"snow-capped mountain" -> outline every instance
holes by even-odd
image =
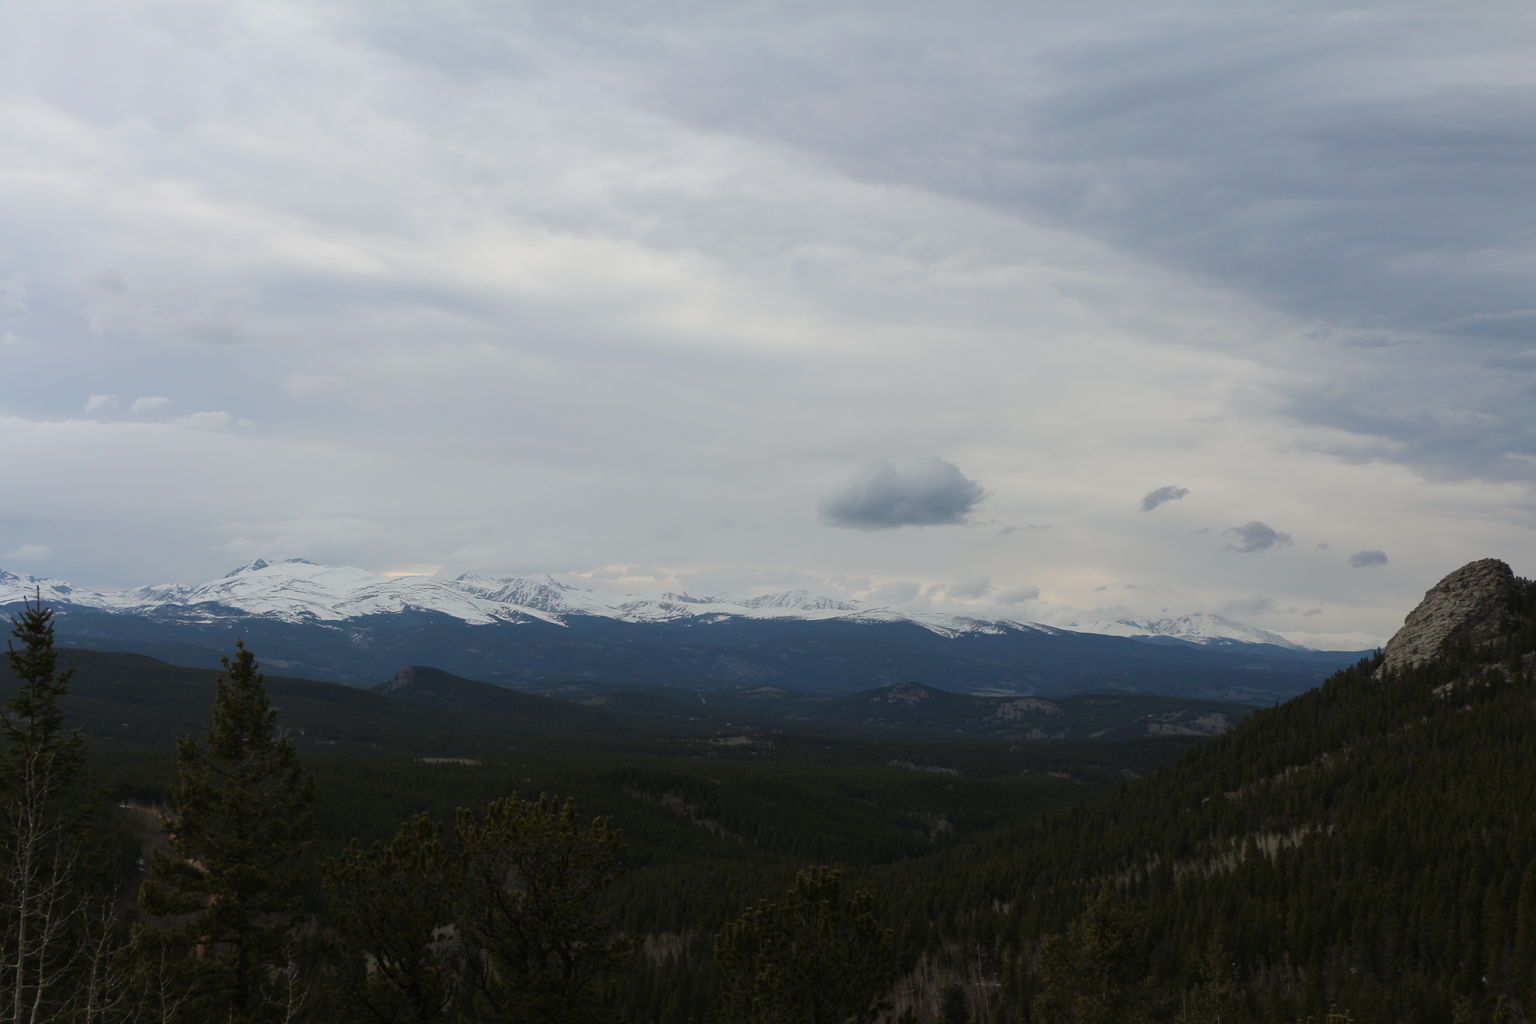
[[[738,598],[666,593],[659,596],[611,595],[566,584],[549,577],[489,577],[465,572],[447,578],[384,575],[357,568],[319,565],[300,558],[271,563],[259,558],[215,580],[193,586],[162,584],[117,593],[82,590],[61,581],[0,573],[0,604],[9,604],[40,592],[45,601],[116,612],[157,613],[179,617],[220,617],[234,612],[293,622],[343,622],[368,616],[413,611],[438,613],[474,625],[539,621],[565,626],[572,617],[596,617],[631,622],[660,622],[727,617],[754,619],[845,619],[876,621],[911,621],[942,635],[995,630],[998,624],[932,613],[906,614],[798,590]]]
[[[853,611],[859,608],[855,602],[842,601],[814,594],[802,589],[796,589],[777,593],[767,594],[745,600],[741,602],[745,606],[757,609],[769,609]]]
[[[1121,619],[1072,624],[1069,628],[1077,631],[1127,637],[1167,637],[1202,644],[1233,641],[1242,643],[1267,644],[1294,650],[1309,649],[1276,633],[1251,626],[1211,613],[1203,613],[1152,620]]]
[[[107,600],[105,596],[88,591],[78,590],[71,585],[62,581],[19,574],[0,569],[0,605],[19,603],[25,600],[40,599],[45,605],[54,606],[61,604],[88,604],[93,607],[106,607],[96,602]]]
[[[993,620],[869,605],[801,590],[744,597],[624,594],[573,585],[547,577],[393,576],[296,560],[252,563],[198,585],[163,584],[119,592],[92,591],[63,582],[0,571],[0,609],[37,596],[60,613],[61,641],[68,645],[147,654],[180,664],[214,666],[239,638],[252,644],[268,671],[371,685],[406,665],[427,665],[468,678],[523,687],[660,684],[698,688],[781,686],[809,692],[843,693],[909,681],[951,690],[1024,695],[1114,691],[1152,693],[1265,703],[1303,690],[1359,655],[1315,652],[1215,615],[1163,622],[1094,624],[1104,635],[1006,619]]]
[[[657,596],[608,594],[559,582],[550,577],[492,577],[466,572],[443,578],[427,576],[389,576],[357,568],[319,565],[300,558],[274,562],[258,559],[199,585],[160,584],[123,592],[89,591],[58,581],[0,571],[0,605],[14,603],[38,593],[50,604],[66,604],[106,611],[208,619],[239,613],[290,622],[340,623],[371,616],[417,611],[441,614],[472,625],[537,621],[566,626],[575,617],[594,617],[629,622],[719,621],[724,618],[818,620],[914,624],[941,636],[992,635],[1010,631],[1063,632],[1055,627],[1009,619],[987,620],[928,611],[911,612],[830,597],[799,589],[740,598],[667,593]],[[1167,637],[1198,643],[1229,641],[1305,649],[1276,634],[1210,614],[1143,622],[1125,619],[1072,625],[1071,631],[1130,637]]]

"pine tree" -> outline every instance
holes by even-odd
[[[325,865],[323,879],[337,933],[347,955],[342,982],[343,1002],[369,1021],[420,1024],[453,1019],[453,1009],[461,1000],[462,946],[452,925],[461,878],[460,859],[443,843],[442,827],[424,814],[402,825],[393,840],[364,849],[356,842]]]
[[[782,1021],[827,1024],[874,1021],[885,1007],[877,1001],[898,975],[891,931],[881,928],[874,918],[870,894],[859,890],[849,898],[843,895],[838,872],[825,866],[801,871],[780,902],[764,900],[730,924],[714,945],[723,977],[723,1019],[738,1024],[771,1024]]]
[[[239,642],[234,659],[224,658],[210,725],[203,742],[184,736],[177,744],[178,779],[173,791],[175,813],[163,825],[175,856],[156,854],[140,900],[149,915],[193,915],[189,921],[164,933],[167,940],[193,956],[187,963],[192,989],[188,1012],[242,1021],[260,1021],[272,1015],[279,988],[291,964],[293,931],[301,916],[305,882],[301,859],[314,831],[309,809],[314,783],[300,767],[293,744],[278,735],[275,710],[271,707],[253,654]]]
[[[1041,990],[1034,1000],[1032,1019],[1050,1024],[1119,1024],[1136,1018],[1139,1001],[1128,961],[1135,944],[1136,921],[1129,907],[1118,901],[1107,883],[1065,934],[1049,937],[1042,950],[1039,970]]]
[[[84,769],[84,742],[79,730],[66,732],[59,698],[65,694],[72,669],[59,669],[51,612],[39,600],[26,602],[22,614],[14,620],[6,658],[20,688],[0,712],[0,783],[3,788],[5,814],[0,824],[0,1010],[0,1020],[10,1024],[58,1020],[73,1013],[78,978],[71,962],[89,902],[83,883],[82,847],[86,821],[85,805],[76,791]]]
[[[520,1024],[577,1024],[605,1019],[599,982],[628,956],[633,944],[615,934],[604,892],[618,875],[622,836],[603,818],[595,818],[584,828],[571,801],[560,805],[547,796],[531,802],[514,796],[492,801],[481,818],[462,808],[458,813],[454,834],[463,871],[457,920],[459,934],[471,949],[465,961],[474,995],[472,1020],[516,1021]]]
[[[1238,986],[1233,958],[1220,941],[1215,939],[1206,949],[1199,969],[1199,983],[1188,995],[1186,1011],[1181,1015],[1183,1024],[1241,1024],[1246,1018]]]

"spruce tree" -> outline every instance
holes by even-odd
[[[59,1020],[73,1015],[80,981],[79,965],[73,962],[89,903],[83,865],[86,805],[77,789],[84,769],[84,741],[78,730],[66,732],[59,698],[65,694],[72,669],[59,669],[51,612],[39,600],[26,602],[22,614],[14,619],[6,660],[19,685],[16,694],[0,711],[0,785],[3,789],[4,815],[0,822],[0,1020],[7,1024]]]
[[[280,735],[253,653],[238,642],[234,659],[224,658],[211,720],[203,742],[184,736],[177,744],[178,779],[173,790],[175,812],[163,825],[174,856],[156,853],[140,898],[144,910],[155,916],[192,915],[187,921],[160,934],[187,954],[192,1016],[255,1022],[272,1016],[277,1001],[292,994],[276,991],[291,976],[293,931],[302,916],[305,885],[302,856],[314,833],[310,811],[313,781],[300,767],[294,746]]]

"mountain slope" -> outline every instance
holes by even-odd
[[[1503,564],[1483,562],[1458,570],[1433,588],[1388,649],[1417,655],[1389,663],[1379,655],[1335,675],[1319,689],[1251,716],[1231,732],[1197,747],[1117,796],[1023,838],[984,869],[992,898],[1011,902],[1003,930],[1014,944],[1062,927],[1101,883],[1118,893],[1128,979],[1150,979],[1135,998],[1148,1007],[1185,991],[1214,944],[1235,965],[1247,1012],[1269,1020],[1289,1020],[1339,1004],[1361,1019],[1448,1022],[1459,999],[1465,1020],[1521,1019],[1536,1006],[1536,832],[1530,805],[1536,777],[1536,584],[1515,578]],[[1036,981],[1018,981],[1024,1000]]]
[[[473,716],[501,716],[525,722],[598,729],[617,725],[615,718],[591,707],[546,696],[524,693],[499,686],[463,678],[430,667],[408,666],[399,670],[389,681],[371,688],[371,692],[412,704]]]
[[[764,684],[832,695],[913,680],[947,690],[1026,696],[1115,691],[1261,704],[1305,690],[1353,656],[1328,652],[1299,652],[1248,645],[1205,648],[1173,641],[1159,643],[1063,632],[1012,631],[947,638],[912,623],[725,619],[666,623],[634,623],[589,618],[570,628],[537,621],[476,626],[442,615],[421,612],[376,615],[343,623],[293,622],[254,616],[176,622],[62,605],[57,618],[73,645],[139,653],[185,665],[210,668],[242,638],[272,671],[368,686],[392,675],[401,664],[428,664],[459,676],[527,689],[545,689],[576,682],[591,690],[663,685],[704,691]]]
[[[1253,709],[1229,703],[1134,695],[1099,694],[1062,697],[1052,700],[1035,697],[993,697],[943,691],[913,683],[904,683],[848,695],[801,703],[780,712],[792,719],[845,729],[858,726],[937,738],[976,737],[1019,740],[1089,740],[1160,736],[1212,737],[1226,731]]]

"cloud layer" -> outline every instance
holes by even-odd
[[[1536,10],[1373,1],[1338,10],[1180,0],[1154,5],[757,5],[289,3],[82,3],[1,5],[0,129],[16,157],[0,165],[0,475],[0,550],[36,570],[99,586],[210,578],[251,553],[390,568],[442,564],[488,571],[612,572],[625,586],[676,586],[681,578],[846,580],[973,613],[1026,606],[1032,617],[1155,616],[1249,602],[1266,628],[1385,635],[1433,580],[1470,558],[1527,551],[1536,519],[1535,207],[1526,200],[1536,147]],[[1345,552],[1394,554],[1357,573]]]

